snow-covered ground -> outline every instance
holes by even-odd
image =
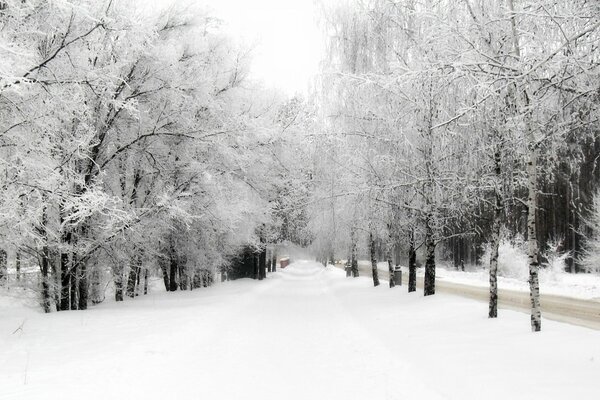
[[[551,294],[577,298],[590,299],[600,299],[600,276],[593,274],[583,274],[558,273],[548,270],[540,270],[540,290],[542,294]],[[436,278],[453,282],[462,283],[480,286],[489,286],[489,271],[485,270],[466,271],[464,272],[442,267],[436,270]],[[526,279],[520,279],[503,277],[499,277],[499,288],[523,291],[529,291],[529,285]]]
[[[540,272],[540,289],[542,294],[550,294],[585,299],[595,299],[600,300],[600,275],[587,273],[574,274],[548,269],[542,269]],[[484,287],[489,287],[489,270],[470,268],[465,271],[460,271],[453,268],[449,268],[443,265],[438,265],[436,268],[436,279],[451,282]],[[527,292],[529,291],[529,285],[526,277],[510,277],[498,276],[499,288]],[[385,262],[378,262],[378,269],[384,271],[388,271],[388,264]],[[416,271],[418,276],[424,275],[424,268],[420,268]],[[408,273],[408,268],[403,266],[402,269],[404,273]],[[366,261],[360,261],[364,265],[371,265]]]
[[[157,293],[118,304],[109,302],[88,310],[46,314],[4,298],[0,312],[0,399],[9,399],[245,399],[513,399],[596,399],[600,393],[600,339],[597,331],[545,320],[542,333],[531,334],[527,314],[504,310],[499,320],[487,320],[487,305],[459,297],[439,294],[428,298],[384,285],[373,288],[368,277],[346,279],[343,270],[310,262],[298,262],[260,282],[248,280],[229,282],[193,292]]]

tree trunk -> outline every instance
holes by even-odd
[[[158,261],[159,266],[161,270],[166,291],[170,291],[169,273],[168,268],[168,263],[167,259],[164,254],[159,256]]]
[[[433,230],[431,223],[432,215],[428,214],[425,220],[425,246],[426,256],[425,265],[424,288],[424,296],[435,295],[435,244],[433,236]]]
[[[408,253],[409,269],[408,292],[416,292],[416,254],[414,233],[414,229],[411,228],[409,235],[409,249]]]
[[[371,232],[369,236],[370,251],[371,261],[372,273],[373,283],[375,287],[380,285],[378,274],[377,263],[375,244],[374,240],[373,235]]]
[[[19,251],[17,251],[16,256],[15,264],[16,272],[16,278],[17,282],[19,282],[21,277],[21,255]]]
[[[528,200],[527,204],[528,208],[527,222],[528,232],[528,251],[529,273],[530,296],[531,306],[531,325],[532,331],[536,332],[541,330],[541,314],[539,292],[539,278],[538,274],[539,266],[539,253],[537,237],[536,217],[537,199],[537,147],[534,140],[531,127],[528,127],[529,135],[529,160],[527,165],[528,183]]]
[[[50,264],[48,247],[44,247],[42,250],[40,267],[41,271],[42,300],[42,306],[45,313],[51,313],[51,300],[49,278],[49,268]]]
[[[352,266],[351,259],[351,255],[348,255],[348,257],[346,261],[345,266],[346,277],[350,277],[352,276],[351,271],[351,264]]]
[[[259,255],[259,279],[261,280],[265,278],[266,278],[266,264],[267,250],[265,246],[263,246]]]
[[[114,282],[115,288],[115,301],[120,302],[118,301],[123,301],[123,284],[124,276],[123,278],[124,269],[123,265],[121,261],[119,261],[114,270],[113,275]]]
[[[277,268],[277,255],[276,250],[274,247],[272,254],[272,272],[276,272]]]
[[[386,248],[386,258],[388,263],[389,283],[389,287],[391,288],[395,287],[396,282],[395,281],[394,276],[393,253],[393,242],[391,233],[392,229],[391,224],[388,224],[388,242]]]
[[[53,297],[54,303],[57,311],[60,311],[60,290],[61,284],[60,257],[60,253],[55,253],[48,249],[48,256],[51,273],[48,281],[53,283],[50,287],[51,291],[51,297]],[[55,288],[53,291],[53,287]]]
[[[259,264],[259,254],[253,253],[252,257],[253,267],[253,279],[257,280],[260,279]]]
[[[96,264],[92,267],[91,278],[91,300],[92,304],[99,304],[104,301],[104,289],[102,286],[102,276],[100,271]]]
[[[148,291],[148,278],[149,272],[147,268],[145,269],[144,270],[144,285],[143,294],[146,295],[147,295]]]
[[[82,263],[81,263],[79,272],[78,293],[78,309],[82,310],[86,310],[88,305],[88,289],[87,266],[87,261]]]
[[[70,269],[69,276],[70,274],[70,310],[77,310],[79,302],[79,273],[80,269],[77,261],[76,255],[72,254]]]
[[[497,148],[494,156],[495,164],[495,174],[496,180],[495,197],[494,218],[492,228],[492,232],[490,244],[490,260],[489,279],[490,285],[489,308],[488,318],[497,318],[498,296],[497,271],[498,269],[498,252],[500,237],[502,205],[501,192],[501,157],[500,148]]]
[[[389,287],[391,288],[395,287],[394,272],[394,268],[391,256],[390,257],[390,253],[388,253],[388,261],[389,281]]]
[[[131,298],[135,297],[136,283],[138,280],[139,268],[137,265],[138,261],[135,255],[130,261],[130,268],[128,276],[127,283],[126,295]]]
[[[356,234],[354,229],[352,229],[351,232],[351,266],[352,276],[355,277],[359,277],[359,273],[357,257],[357,251]]]
[[[8,279],[7,260],[7,253],[4,249],[0,249],[0,284],[2,280],[6,280]]]
[[[186,268],[186,263],[184,263],[181,259],[178,264],[178,273],[179,279],[178,286],[181,291],[187,290],[189,277]]]
[[[60,311],[70,310],[70,280],[71,276],[69,273],[69,254],[65,252],[61,252],[60,257]]]
[[[177,282],[178,262],[177,257],[173,248],[171,248],[170,256],[169,261],[169,291],[177,291],[178,284]]]

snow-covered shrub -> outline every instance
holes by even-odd
[[[512,242],[505,239],[502,239],[499,246],[498,275],[507,278],[511,278],[521,280],[528,280],[528,261],[526,249],[526,244],[521,237],[517,237]],[[489,268],[490,256],[490,246],[486,245],[481,261],[485,268]]]
[[[561,254],[558,250],[561,240],[549,242],[549,248],[547,254],[548,263],[545,268],[540,269],[540,279],[542,282],[555,281],[560,281],[559,276],[565,273],[566,259],[570,257],[571,253],[567,252]]]
[[[587,227],[592,232],[586,239],[585,246],[581,260],[581,265],[590,272],[600,273],[600,191],[597,191],[594,196],[592,208],[588,217],[584,221]]]

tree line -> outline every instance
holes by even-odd
[[[541,330],[538,274],[551,250],[568,253],[568,269],[573,272],[586,270],[586,238],[593,234],[587,221],[593,208],[593,199],[600,178],[597,166],[598,142],[600,3],[582,0],[564,2],[516,0],[489,1],[467,0],[421,1],[417,0],[372,0],[321,3],[321,24],[327,38],[327,52],[316,95],[321,127],[315,138],[325,156],[316,163],[315,205],[310,208],[316,249],[324,259],[347,257],[355,266],[358,246],[373,259],[376,247],[384,260],[400,257],[409,267],[409,292],[416,289],[417,252],[425,259],[424,294],[435,294],[436,258],[445,257],[458,267],[476,261],[485,244],[490,248],[490,318],[497,317],[497,286],[498,248],[501,238],[525,237],[527,245],[531,299],[531,324],[534,331]],[[378,284],[376,263],[372,263],[374,284]]]
[[[239,45],[224,32],[220,22],[201,7],[175,5],[160,11],[140,11],[139,3],[119,0],[95,1],[6,0],[0,2],[0,164],[0,279],[6,280],[7,265],[14,263],[19,280],[32,270],[37,278],[30,286],[39,291],[44,311],[88,308],[88,304],[102,302],[107,285],[114,287],[115,300],[147,293],[149,274],[157,270],[167,291],[190,290],[212,284],[218,271],[226,272],[232,260],[245,245],[263,253],[267,244],[278,239],[278,198],[285,187],[280,158],[283,153],[286,129],[295,110],[281,93],[260,88],[247,79],[252,50]]]

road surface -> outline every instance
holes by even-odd
[[[600,301],[573,298],[555,295],[542,294],[540,300],[543,317],[553,320],[600,330]],[[479,301],[488,302],[489,296],[489,288],[452,282],[436,279],[436,292],[458,295]],[[499,289],[499,307],[518,311],[529,312],[530,308],[529,293],[513,290]],[[371,266],[359,263],[359,273],[363,276],[372,277]],[[389,276],[389,271],[379,270],[379,278],[387,280]],[[417,276],[417,288],[423,288],[423,276]],[[408,283],[408,274],[403,273],[403,286]],[[342,264],[336,266],[343,268]]]

